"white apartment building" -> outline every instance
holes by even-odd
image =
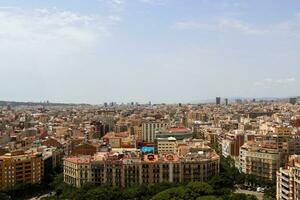
[[[169,127],[169,123],[162,121],[146,121],[142,122],[142,140],[145,142],[154,142],[155,138],[155,132],[161,129],[165,129]]]

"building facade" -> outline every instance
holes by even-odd
[[[299,200],[300,198],[300,156],[298,155],[294,155],[296,156],[291,156],[289,159],[288,165],[286,167],[280,168],[280,169],[277,173],[277,181],[276,188],[277,186],[276,199],[279,200]]]
[[[224,157],[230,156],[234,157],[238,157],[240,153],[240,147],[244,144],[245,140],[245,136],[244,133],[232,132],[234,133],[226,133],[221,141],[221,147],[222,153]]]
[[[276,171],[280,168],[281,164],[280,159],[281,159],[281,155],[275,147],[271,145],[261,144],[253,144],[251,145],[246,143],[241,147],[240,152],[240,171],[241,171],[247,174],[251,174],[265,179],[274,180],[276,179]]]
[[[43,162],[42,153],[25,153],[21,151],[14,152],[8,153],[0,157],[0,188],[12,187],[17,184],[30,184],[41,183],[44,173],[44,167]]]
[[[101,185],[103,184],[120,187],[126,187],[138,184],[153,184],[165,181],[177,183],[195,181],[207,181],[214,176],[219,175],[219,165],[220,159],[218,155],[212,151],[208,153],[201,152],[191,153],[183,157],[179,157],[175,154],[167,154],[163,155],[151,154],[145,155],[141,158],[137,157],[128,157],[128,155],[114,154],[106,154],[91,156],[69,157],[64,160],[64,181],[68,184],[78,187],[82,187],[85,183],[91,183],[97,185]]]
[[[145,121],[143,122],[142,123],[142,140],[145,142],[151,142],[153,143],[155,139],[155,132],[161,129],[165,129],[170,125],[166,122],[162,121]]]
[[[172,137],[168,137],[170,138],[160,138],[156,139],[156,145],[158,154],[171,153],[175,153],[177,150],[177,142],[176,138]]]

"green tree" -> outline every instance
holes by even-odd
[[[173,188],[171,188],[161,192],[155,195],[151,200],[171,200],[169,199],[176,200],[184,200],[185,194],[185,190],[183,186],[179,187]]]
[[[133,200],[137,198],[140,194],[140,190],[139,186],[132,186],[128,188],[125,188],[122,192],[122,198],[128,200]]]
[[[215,196],[209,195],[211,196],[205,196],[199,197],[195,200],[219,200],[221,199]]]
[[[240,173],[238,169],[235,166],[235,162],[232,158],[228,157],[226,158],[222,156],[220,160],[220,173],[219,175],[212,178],[209,182],[214,188],[214,189],[218,190],[222,188],[227,188],[234,189],[234,187],[236,184],[240,184],[244,182],[244,175]]]
[[[213,187],[210,185],[206,183],[200,182],[191,182],[185,187],[184,198],[185,199],[189,200],[192,199],[197,199],[199,196],[210,195],[214,193]]]

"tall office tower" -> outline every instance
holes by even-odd
[[[227,107],[228,103],[228,98],[226,98],[225,100],[225,104]]]
[[[290,98],[289,101],[289,103],[295,105],[297,101],[297,98]]]
[[[220,105],[221,103],[221,97],[216,97],[216,105]]]

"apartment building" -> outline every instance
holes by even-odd
[[[92,156],[88,155],[84,155],[82,156],[74,156],[68,157],[67,162],[65,159],[64,162],[64,181],[76,187],[80,187],[86,183],[90,182],[91,178],[91,164]]]
[[[277,172],[277,183],[276,188],[277,186],[276,199],[279,200],[299,200],[300,198],[300,156],[298,155],[292,155],[294,156],[290,156],[288,164]]]
[[[192,122],[196,121],[207,122],[208,120],[208,115],[205,113],[201,111],[192,111],[188,113],[188,120]]]
[[[272,132],[270,132],[264,135],[256,136],[255,137],[255,141],[267,143],[273,143],[278,151],[279,152],[281,153],[281,166],[283,166],[288,160],[288,156],[296,154],[300,154],[300,135],[298,134],[292,133],[290,128],[282,126],[283,127],[272,127]]]
[[[126,154],[108,153],[99,153],[93,156],[89,156],[69,157],[64,160],[64,181],[68,184],[78,187],[82,187],[86,183],[91,183],[97,185],[101,185],[103,184],[120,187],[126,187],[137,184],[153,184],[163,182],[163,181],[174,182],[206,181],[219,173],[219,163],[220,157],[212,150],[208,152],[191,152],[183,157],[176,154],[166,154],[162,155],[154,154],[148,154],[141,157],[137,154],[130,152]]]
[[[133,125],[131,134],[137,136],[138,139],[141,139],[142,137],[142,127],[138,126],[134,126]]]
[[[28,184],[41,183],[44,173],[43,171],[44,169],[42,153],[25,153],[22,151],[16,151],[14,152],[8,153],[0,157],[0,188],[12,187],[17,184]]]
[[[259,177],[271,180],[275,180],[276,178],[276,172],[279,168],[281,165],[281,154],[277,149],[275,144],[271,144],[257,143],[248,142],[243,145],[240,150],[240,171],[241,171],[247,174],[251,174]]]
[[[245,140],[245,136],[244,132],[232,131],[234,132],[229,132],[225,134],[224,135],[221,143],[221,147],[223,156],[227,157],[228,156],[238,157],[240,153],[240,147],[244,144]]]
[[[294,200],[294,179],[293,174],[291,169],[287,169],[281,168],[280,169],[277,173],[277,179],[276,183],[277,183],[276,187],[277,187],[276,199],[279,200]]]
[[[167,121],[155,120],[146,120],[142,122],[142,140],[145,142],[151,142],[153,143],[155,139],[155,132],[160,130],[163,129],[167,129],[165,128],[169,127],[169,123]]]
[[[169,138],[160,138],[156,139],[156,145],[158,154],[169,153],[175,153],[177,150],[177,142],[176,138],[172,137],[167,137]]]

